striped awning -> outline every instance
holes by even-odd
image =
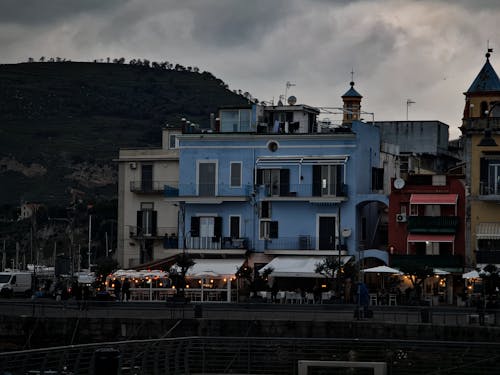
[[[454,235],[442,234],[409,234],[407,238],[408,243],[409,242],[454,242],[455,237]]]
[[[410,204],[424,204],[445,205],[454,205],[457,203],[458,195],[456,194],[412,194],[410,198]]]
[[[476,228],[476,239],[500,239],[500,223],[479,223]]]

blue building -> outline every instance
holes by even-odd
[[[178,135],[179,163],[179,186],[167,186],[165,190],[166,200],[178,202],[180,243],[189,251],[215,255],[248,255],[251,264],[265,264],[274,259],[293,257],[305,258],[331,255],[359,257],[367,249],[380,249],[385,243],[377,226],[381,211],[388,206],[388,200],[381,190],[383,171],[380,167],[380,143],[379,128],[359,120],[361,97],[352,87],[343,97],[345,111],[342,125],[321,127],[318,119],[319,109],[304,105],[296,105],[293,100],[287,105],[269,106],[250,105],[246,108],[221,108],[212,129]],[[378,257],[387,262],[386,251],[377,250],[363,255]]]

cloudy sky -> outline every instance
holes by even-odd
[[[464,102],[464,94],[484,63],[487,43],[495,50],[490,61],[500,75],[500,0],[212,0],[0,0],[0,63],[15,63],[42,56],[64,57],[76,61],[88,61],[107,57],[144,58],[154,61],[168,61],[209,71],[229,84],[230,88],[247,91],[260,100],[277,101],[288,81],[296,85],[289,88],[287,95],[295,95],[300,103],[318,106],[337,107],[341,105],[341,96],[348,88],[352,69],[357,90],[363,95],[363,110],[374,113],[375,120],[406,120],[408,98],[415,102],[409,108],[409,120],[439,120],[449,124],[451,138],[458,137]]]

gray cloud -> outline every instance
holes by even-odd
[[[411,1],[389,0],[309,0],[238,1],[228,0],[100,0],[72,1],[64,0],[24,1],[2,0],[0,4],[0,46],[2,54],[0,63],[21,61],[29,56],[57,56],[86,61],[106,57],[145,58],[152,60],[164,60],[209,71],[229,84],[231,88],[246,91],[263,100],[277,99],[284,91],[286,80],[297,84],[287,93],[296,95],[300,102],[312,105],[340,106],[340,96],[347,90],[352,68],[355,72],[356,89],[363,95],[363,109],[376,113],[377,119],[400,120],[405,118],[407,97],[418,102],[410,108],[410,117],[416,119],[436,119],[453,125],[451,133],[457,135],[463,107],[462,92],[466,90],[483,64],[487,39],[497,53],[500,10],[500,0],[439,0]],[[490,60],[500,74],[500,61],[495,52]]]
[[[28,27],[34,25],[45,24],[65,18],[70,18],[78,14],[108,11],[125,2],[118,0],[84,0],[80,1],[56,0],[2,0],[0,3],[0,22],[26,25]]]

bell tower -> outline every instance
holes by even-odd
[[[354,72],[352,70],[351,75],[350,89],[342,96],[343,104],[343,116],[342,125],[347,126],[351,126],[353,121],[356,121],[360,119],[361,103],[362,95],[357,92],[354,88],[354,79],[353,81]]]

